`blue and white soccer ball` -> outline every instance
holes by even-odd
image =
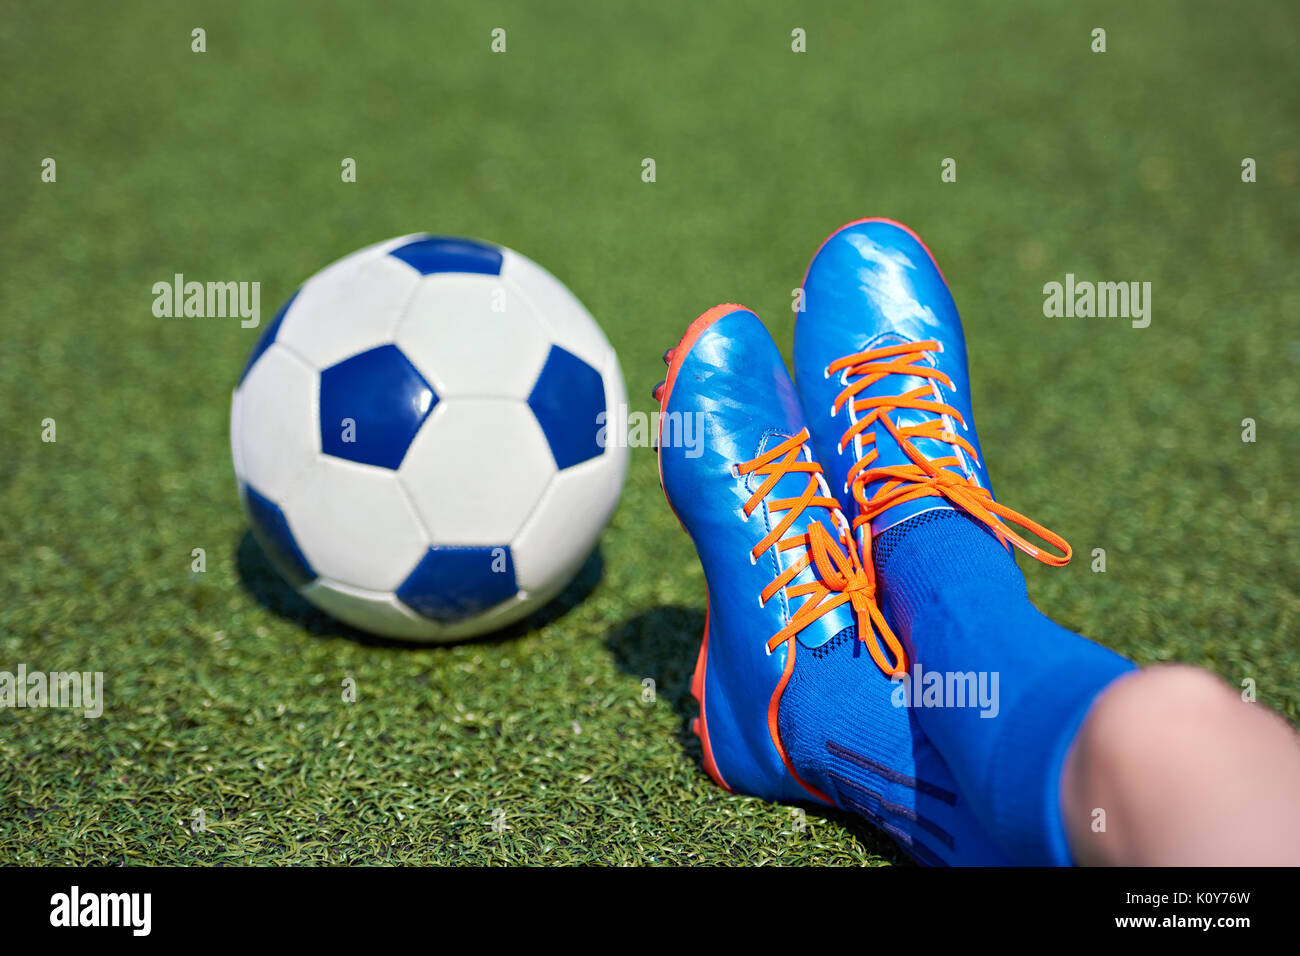
[[[254,348],[233,396],[231,440],[239,492],[255,536],[281,574],[310,602],[351,625],[385,636],[438,642],[483,633],[517,620],[558,594],[582,566],[617,503],[626,470],[626,443],[605,440],[605,423],[615,421],[627,398],[616,354],[589,312],[556,278],[518,252],[474,240],[415,235],[373,245],[332,264],[305,282],[273,318]]]

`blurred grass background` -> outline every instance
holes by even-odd
[[[941,262],[967,324],[978,427],[1000,498],[1068,537],[1079,557],[1064,571],[1025,565],[1034,599],[1050,616],[1145,663],[1182,659],[1255,684],[1262,702],[1300,720],[1295,482],[1300,418],[1300,202],[1300,9],[1292,2],[1007,3],[988,0],[891,4],[328,3],[178,3],[0,3],[0,323],[0,669],[105,671],[106,712],[99,721],[64,711],[0,710],[0,863],[879,863],[901,859],[890,843],[850,817],[812,810],[802,831],[792,810],[722,793],[699,771],[686,685],[703,620],[703,582],[693,550],[662,500],[651,450],[634,450],[624,498],[595,560],[565,601],[505,637],[439,650],[368,643],[288,595],[245,536],[228,456],[228,397],[257,333],[229,319],[155,319],[151,284],[172,277],[262,281],[263,315],[321,265],[371,241],[417,230],[481,236],[515,247],[550,268],[587,303],[620,354],[633,408],[648,411],[662,353],[696,314],[722,300],[755,307],[788,354],[791,293],[822,236],[847,219],[884,214],[916,227]],[[1070,272],[1082,279],[1151,281],[1153,323],[1042,317],[1042,286]],[[1107,53],[1090,53],[1092,28],[1107,29]],[[357,183],[340,183],[342,158],[357,159]],[[43,157],[57,160],[57,184],[39,181]],[[1258,161],[1258,183],[1240,181],[1243,157]],[[489,52],[494,27],[507,29],[507,53]],[[957,183],[940,183],[943,158],[957,159]],[[207,30],[207,53],[190,52],[192,28]],[[1107,573],[1090,571],[1092,548],[1106,549]],[[57,420],[57,444],[39,440],[45,417]],[[207,573],[190,572],[195,547],[207,549]],[[793,28],[807,30],[807,53],[791,52]],[[1256,420],[1258,442],[1241,442],[1243,418]],[[346,676],[357,680],[357,703],[340,701]],[[657,183],[641,182],[644,157],[657,161]],[[642,702],[643,679],[656,681],[657,701]]]

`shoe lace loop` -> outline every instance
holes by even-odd
[[[806,598],[782,628],[766,642],[769,653],[832,610],[846,603],[853,609],[859,636],[882,671],[888,675],[907,671],[906,652],[878,609],[874,569],[863,561],[836,500],[824,492],[821,466],[802,455],[810,433],[805,429],[735,469],[739,476],[755,474],[765,477],[743,507],[747,519],[765,500],[769,514],[782,514],[768,533],[750,549],[753,562],[775,545],[781,553],[802,547],[804,553],[792,561],[762,590],[759,600],[763,605],[785,587],[788,598]],[[809,521],[805,533],[787,534],[807,507],[824,507],[841,522],[837,541],[820,521]],[[808,484],[799,497],[766,499],[785,474],[808,473]],[[811,564],[816,573],[813,580],[798,584],[789,583]],[[882,639],[889,650],[891,661],[880,645]]]
[[[843,371],[845,386],[833,402],[832,413],[837,415],[847,402],[858,419],[845,430],[838,446],[842,452],[855,439],[866,445],[875,445],[877,435],[867,430],[878,421],[902,448],[910,463],[901,466],[871,467],[879,455],[877,447],[870,447],[848,472],[848,483],[859,506],[855,530],[894,505],[930,496],[944,498],[987,526],[1004,546],[1009,543],[1044,564],[1060,567],[1069,563],[1073,551],[1064,538],[1022,514],[994,500],[989,490],[948,469],[963,467],[955,450],[962,449],[973,461],[979,458],[972,444],[945,424],[944,415],[965,427],[965,420],[957,409],[936,399],[929,387],[922,386],[899,395],[858,398],[858,394],[892,374],[935,380],[952,389],[954,384],[944,372],[924,362],[925,353],[941,351],[938,341],[926,340],[867,350],[835,360],[827,369],[828,375]],[[914,446],[912,439],[935,439],[953,447],[954,455],[929,459]],[[900,409],[926,411],[941,416],[915,425],[897,425],[888,413]],[[1003,521],[1027,531],[1063,553],[1057,555],[1030,542]],[[884,482],[869,499],[865,488],[878,480]]]

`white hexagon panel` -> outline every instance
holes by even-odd
[[[395,342],[444,397],[509,397],[525,400],[542,367],[552,344],[548,330],[525,299],[498,276],[449,276],[436,283],[423,283],[411,301],[396,334]]]
[[[283,500],[295,482],[315,463],[320,446],[317,426],[316,373],[289,351],[273,344],[252,367],[238,391],[232,418],[232,448],[241,479],[272,500]]]
[[[462,399],[446,399],[413,441],[399,473],[434,541],[452,545],[480,545],[509,543],[531,515],[556,471],[544,433],[528,405],[520,400],[486,398]],[[473,467],[463,467],[463,462],[474,462]]]
[[[619,497],[626,467],[626,446],[604,440],[606,420],[617,420],[626,397],[617,359],[597,324],[572,294],[543,268],[509,249],[476,240],[418,235],[378,243],[336,262],[307,281],[272,319],[252,352],[232,402],[232,454],[243,504],[254,534],[279,572],[313,604],[354,626],[387,636],[419,640],[449,640],[495,629],[525,616],[561,591],[591,552]]]

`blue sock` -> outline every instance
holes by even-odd
[[[896,686],[881,672],[856,634],[856,627],[849,627],[818,648],[797,647],[795,668],[780,701],[779,722],[782,743],[801,777],[827,795],[842,809],[862,815],[895,840],[916,861],[931,865],[1007,865],[1012,861],[998,849],[975,816],[943,758],[916,726],[914,713],[891,702]]]
[[[983,526],[959,511],[927,511],[879,535],[872,545],[878,580],[885,596],[881,609],[912,653],[913,678],[920,671],[919,687],[910,687],[911,700],[925,702],[926,672],[938,673],[948,685],[948,675],[973,673],[984,678],[997,707],[961,706],[912,706],[912,711],[926,735],[948,762],[960,787],[973,804],[974,811],[1002,849],[1018,864],[1068,865],[1072,862],[1060,806],[1060,780],[1066,753],[1091,704],[1104,687],[1136,666],[1113,652],[1063,628],[1042,615],[1028,600],[1024,578],[1008,550]]]

